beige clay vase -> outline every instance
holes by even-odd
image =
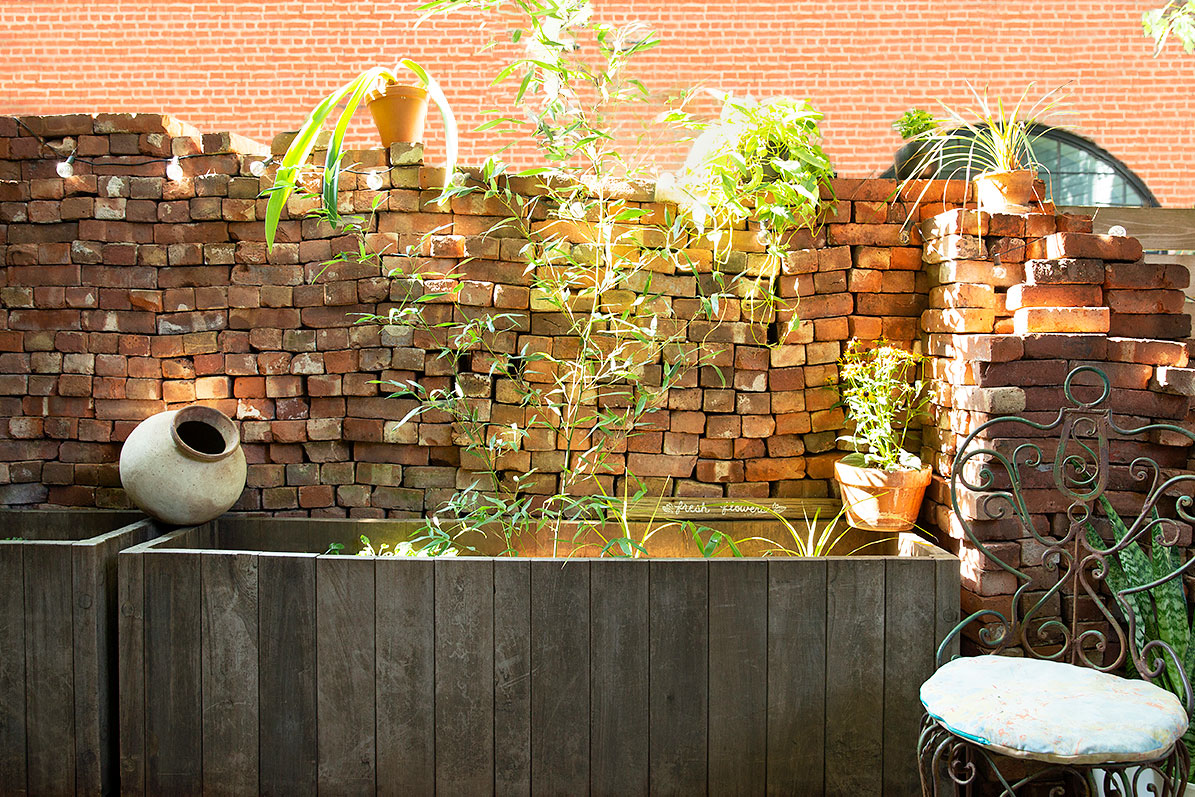
[[[1036,174],[1033,170],[1017,170],[1008,172],[990,172],[975,176],[974,181],[979,209],[992,213],[1010,213],[1019,214],[1028,212],[1028,206],[1033,197],[1033,187]]]
[[[239,498],[245,487],[247,469],[237,426],[230,418],[213,408],[194,405],[179,410],[159,413],[141,422],[128,437],[121,451],[119,469],[122,485],[135,505],[148,515],[171,525],[196,525],[212,520],[227,511]]]
[[[385,148],[397,143],[422,142],[428,106],[428,92],[421,87],[394,83],[387,83],[366,94],[365,99]]]
[[[879,532],[900,532],[912,529],[916,521],[925,492],[931,477],[931,468],[926,466],[919,470],[888,471],[851,465],[838,460],[835,464],[835,479],[840,487],[847,520],[854,528]]]

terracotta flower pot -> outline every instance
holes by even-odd
[[[1033,197],[1033,187],[1036,174],[1033,170],[1018,170],[1009,172],[989,172],[973,178],[979,209],[993,213],[1027,213],[1029,203]]]
[[[388,147],[395,143],[422,142],[428,106],[428,92],[421,87],[403,84],[387,83],[366,94],[365,99],[384,146]]]
[[[237,501],[245,487],[247,470],[236,423],[216,409],[195,405],[179,410],[159,413],[141,422],[127,438],[121,451],[119,466],[121,482],[133,503],[150,516],[173,525],[194,525],[204,523],[224,513]]]
[[[848,521],[854,528],[882,532],[909,531],[915,524],[925,492],[931,477],[931,470],[928,465],[919,470],[889,471],[855,466],[839,461],[835,463],[835,478],[840,487]]]

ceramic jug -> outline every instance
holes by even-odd
[[[245,486],[247,469],[237,426],[230,418],[213,408],[193,404],[180,410],[162,412],[144,420],[134,429],[125,442],[120,455],[119,470],[122,485],[135,505],[150,516],[172,525],[194,525],[204,523],[224,513],[238,500]]]

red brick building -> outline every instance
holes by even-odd
[[[1195,62],[1174,45],[1156,59],[1138,21],[1151,2],[1047,3],[1040,1],[783,4],[747,1],[716,5],[688,0],[595,2],[598,13],[619,22],[637,18],[660,32],[664,44],[642,62],[647,82],[658,89],[698,83],[743,94],[807,96],[825,115],[826,147],[843,177],[882,173],[900,142],[888,125],[904,108],[966,102],[965,80],[1014,97],[1029,81],[1044,89],[1069,81],[1071,114],[1059,122],[1120,159],[1166,207],[1195,203],[1195,183],[1186,177],[1195,161],[1195,126],[1191,125]],[[291,0],[268,4],[234,1],[202,5],[176,0],[130,0],[117,4],[33,2],[0,3],[0,70],[6,90],[0,113],[19,114],[123,110],[166,111],[207,131],[229,130],[266,141],[277,131],[295,128],[317,99],[359,69],[409,56],[427,65],[444,85],[468,131],[502,95],[488,88],[497,58],[476,53],[488,35],[475,18],[434,19],[415,29],[416,3],[330,0],[317,9]],[[463,149],[464,161],[476,160],[490,142],[467,136]]]

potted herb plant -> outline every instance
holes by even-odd
[[[419,64],[404,58],[394,68],[374,67],[363,72],[328,95],[317,104],[295,136],[283,158],[268,194],[265,227],[267,244],[272,248],[279,220],[289,198],[301,179],[303,169],[326,123],[340,107],[328,142],[322,181],[321,201],[328,220],[334,222],[338,217],[336,198],[344,153],[343,140],[350,120],[362,102],[366,102],[385,146],[400,142],[418,142],[422,138],[428,98],[435,102],[444,120],[447,167],[445,174],[450,177],[455,167],[458,137],[455,119],[446,97],[436,81]],[[402,82],[397,73],[402,68],[416,75],[420,85],[409,85]]]
[[[848,522],[860,529],[889,532],[907,531],[914,526],[932,470],[905,447],[908,424],[921,414],[928,400],[922,380],[916,378],[922,356],[879,341],[874,348],[866,349],[856,340],[850,344],[840,360],[838,392],[848,420],[854,424],[853,433],[839,437],[854,450],[835,464],[835,479],[840,488]]]
[[[1034,84],[1029,84],[1016,101],[1008,108],[1001,98],[990,99],[986,89],[981,92],[967,83],[975,103],[969,108],[957,109],[942,105],[946,115],[913,137],[911,141],[927,148],[928,157],[950,172],[949,177],[961,176],[974,183],[979,209],[994,213],[1024,213],[1033,197],[1034,185],[1040,166],[1033,152],[1033,145],[1050,127],[1043,122],[1057,110],[1061,86],[1053,89],[1030,105],[1027,98]]]
[[[914,108],[906,111],[891,125],[905,142],[894,157],[895,172],[897,179],[905,179],[915,177],[932,177],[936,170],[934,161],[931,157],[932,142],[926,136],[937,129],[937,121],[930,112],[923,109]]]

